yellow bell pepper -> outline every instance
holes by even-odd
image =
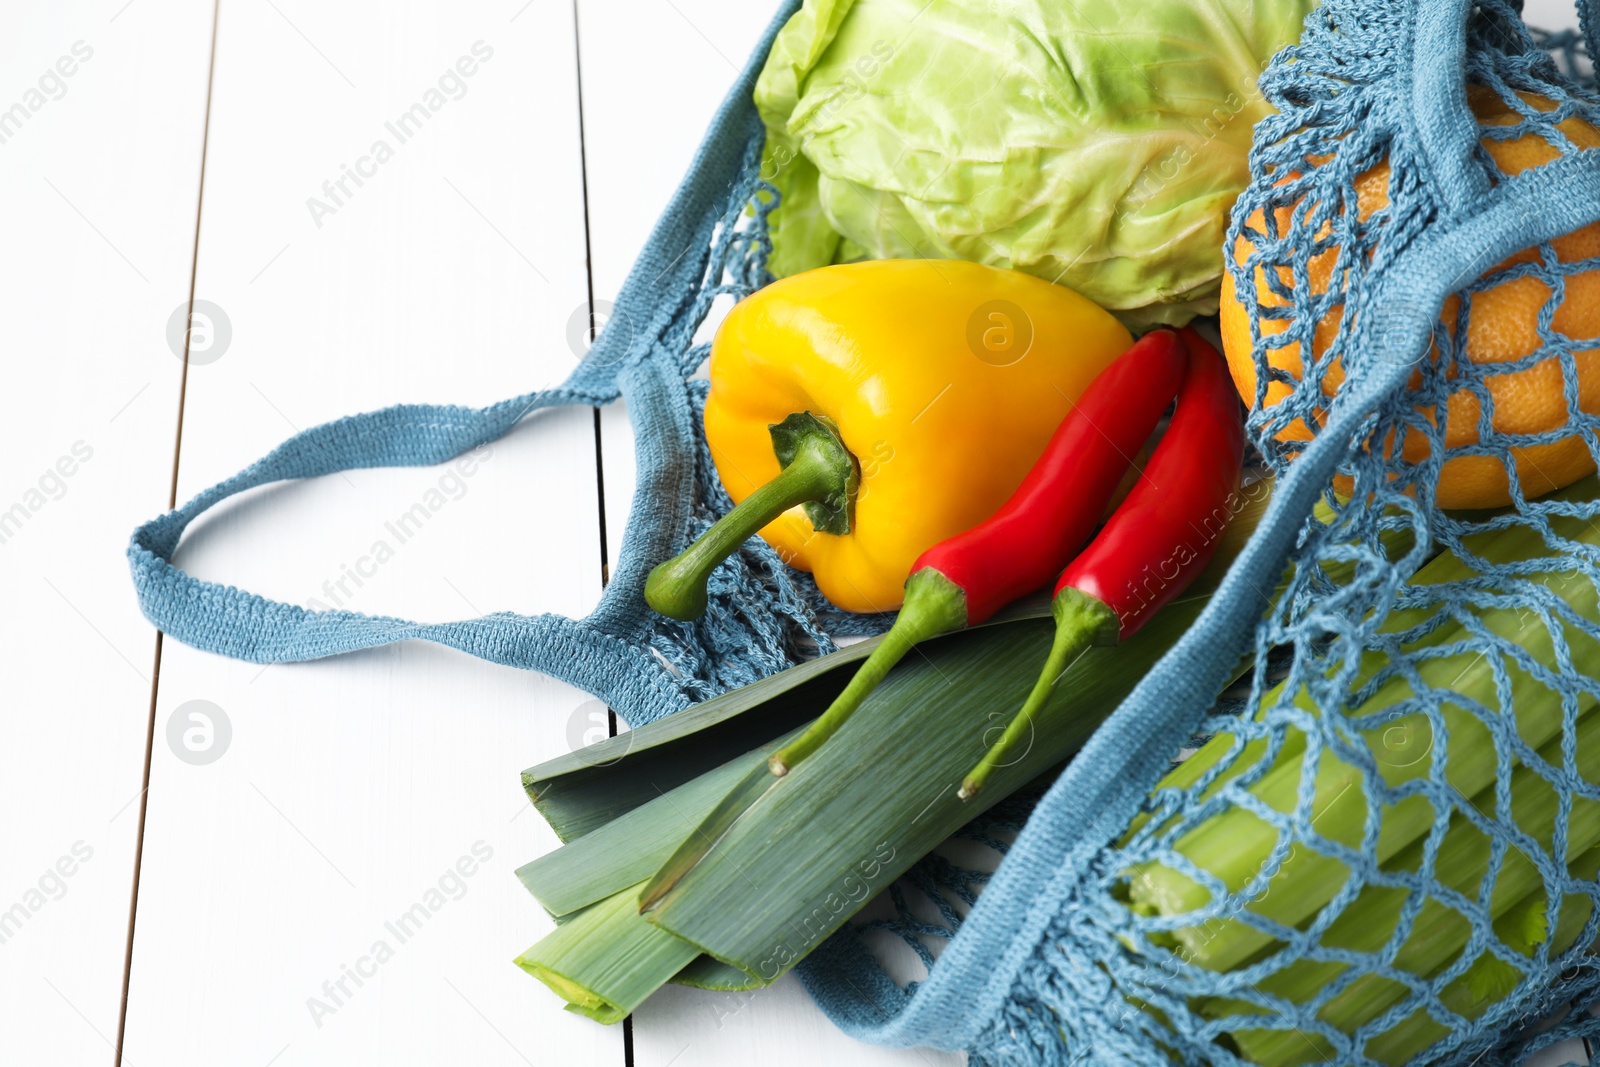
[[[645,592],[652,606],[673,618],[695,618],[705,609],[705,580],[716,565],[757,529],[788,564],[813,573],[822,592],[835,606],[858,613],[898,609],[912,564],[927,548],[984,520],[1018,487],[1056,428],[1094,378],[1131,344],[1131,336],[1115,318],[1075,292],[1026,274],[959,261],[885,260],[824,267],[775,281],[733,307],[712,344],[705,428],[713,460],[735,509],[686,552],[654,569]]]

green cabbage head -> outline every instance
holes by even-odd
[[[1138,327],[1179,323],[1217,308],[1227,210],[1245,186],[1252,125],[1270,111],[1255,83],[1271,55],[1297,39],[1312,0],[807,0],[777,37],[754,94],[768,133],[764,175],[783,195],[773,216],[773,271],[781,276],[833,262],[866,258],[946,257],[1016,268],[1071,287]]]

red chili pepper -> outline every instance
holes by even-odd
[[[1091,544],[1062,572],[1051,609],[1058,627],[1048,661],[1030,696],[999,739],[964,781],[959,794],[964,800],[977,794],[988,777],[1032,731],[1034,720],[1056,681],[1075,658],[1091,644],[1114,644],[1135,634],[1157,611],[1182,593],[1208,563],[1232,514],[1228,501],[1238,488],[1243,452],[1243,433],[1238,397],[1221,354],[1190,328],[1181,332],[1188,349],[1188,364],[1172,421],[1136,486]]]
[[[821,718],[768,761],[773,774],[781,775],[828,739],[899,660],[919,641],[983,622],[1012,600],[1041,587],[1088,539],[1136,453],[1150,435],[1177,391],[1185,373],[1186,348],[1176,334],[1164,329],[1147,334],[1098,375],[1054,433],[1045,450],[1011,498],[986,521],[927,550],[918,558],[906,583],[906,598],[892,628]]]

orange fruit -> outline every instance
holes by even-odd
[[[1538,315],[1553,293],[1545,282],[1532,276],[1509,279],[1473,294],[1467,324],[1466,359],[1478,365],[1509,363],[1539,350]],[[1553,355],[1526,369],[1485,376],[1485,386],[1493,401],[1492,427],[1498,433],[1529,434],[1559,429],[1569,421],[1561,361]],[[1577,431],[1547,445],[1511,448],[1521,490],[1529,500],[1570,484],[1595,471],[1595,459]],[[1443,463],[1436,492],[1437,505],[1447,508],[1490,508],[1512,502],[1505,463],[1493,456],[1454,456]],[[1235,384],[1247,404],[1254,404],[1257,384],[1247,311],[1239,300],[1231,274],[1224,274],[1220,315],[1221,335]],[[1566,275],[1564,295],[1554,313],[1553,330],[1573,340],[1600,340],[1600,269]],[[1560,152],[1538,132],[1506,140],[1482,139],[1484,148],[1506,174],[1513,175],[1559,158]],[[1466,389],[1448,396],[1445,445],[1447,451],[1478,442],[1481,405],[1476,394]],[[1574,353],[1580,410],[1600,414],[1600,350],[1599,346]],[[1355,179],[1358,218],[1365,221],[1388,203],[1389,167],[1385,161]],[[1572,263],[1600,256],[1600,222],[1551,241],[1558,261]],[[1497,93],[1473,86],[1468,100],[1484,126],[1510,126],[1523,120]],[[1328,291],[1339,251],[1331,247],[1308,261],[1308,278],[1314,294]],[[1600,148],[1600,130],[1580,119],[1570,117],[1556,126],[1579,148]],[[1342,308],[1336,307],[1317,323],[1312,339],[1314,359],[1325,354],[1339,330]],[[1270,365],[1298,380],[1305,370],[1298,342],[1269,352]],[[1407,434],[1402,455],[1412,463],[1428,458],[1428,439],[1414,432]],[[1256,299],[1265,307],[1289,304],[1267,287],[1264,268],[1257,268]],[[1297,420],[1278,434],[1280,441],[1307,440],[1313,435],[1303,420]],[[1269,381],[1264,404],[1271,407],[1292,393],[1288,382]],[[1537,246],[1508,257],[1488,274],[1539,258]],[[1344,379],[1336,361],[1323,377],[1323,394],[1332,396]],[[1548,112],[1557,106],[1545,96],[1518,93],[1534,109]],[[1441,311],[1447,325],[1456,322],[1460,297],[1451,296]],[[1262,319],[1262,336],[1283,332],[1286,321]],[[1242,236],[1233,250],[1242,264],[1251,246]],[[1279,233],[1288,225],[1292,208],[1278,208]],[[1289,268],[1275,267],[1284,287],[1295,283]],[[1249,220],[1252,228],[1265,229],[1260,210]],[[1437,425],[1437,412],[1420,406],[1418,410]]]

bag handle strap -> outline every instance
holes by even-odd
[[[1476,0],[1414,0],[1414,33],[1408,78],[1412,93],[1416,130],[1431,170],[1437,193],[1447,208],[1457,215],[1474,209],[1491,189],[1491,178],[1474,159],[1480,133],[1477,120],[1468,104],[1464,72],[1467,68],[1467,28]],[[1600,27],[1600,0],[1575,0],[1581,32],[1593,55],[1594,34]]]
[[[431,624],[342,610],[310,610],[190,576],[169,562],[182,534],[194,519],[227,498],[264,484],[360,468],[435,465],[500,436],[531,412],[560,405],[591,402],[592,398],[564,387],[515,398],[481,409],[427,405],[402,405],[337,420],[297,433],[256,463],[134,531],[128,555],[142,611],[159,629],[191,646],[249,661],[267,663],[308,660],[415,638],[438,642],[501,664],[540,669],[595,692],[615,706],[665,712],[686,703],[680,688],[647,650],[599,627],[556,615],[526,616],[504,612],[470,620]],[[630,664],[629,671],[606,670],[606,656]]]
[[[692,703],[684,685],[647,647],[652,621],[641,595],[650,560],[663,558],[687,528],[693,501],[695,466],[692,417],[683,374],[663,338],[691,307],[704,280],[717,227],[741,208],[750,193],[751,156],[762,148],[764,130],[751,96],[773,38],[800,2],[786,0],[711,123],[706,139],[628,276],[614,311],[631,330],[605,330],[565,384],[479,408],[437,405],[400,405],[336,420],[298,433],[246,469],[135,530],[127,553],[142,612],[163,632],[203,650],[261,663],[308,660],[410,639],[431,640],[495,662],[547,673],[593,693],[636,726]],[[276,481],[314,477],[359,468],[436,465],[501,436],[534,411],[565,405],[601,405],[626,398],[636,434],[639,474],[621,562],[595,612],[583,620],[505,612],[456,622],[428,624],[343,610],[310,610],[188,575],[170,561],[185,530],[199,515],[236,494]]]
[[[1437,195],[1451,212],[1460,215],[1479,203],[1490,189],[1490,178],[1475,161],[1474,154],[1479,135],[1477,121],[1468,103],[1465,80],[1468,20],[1475,0],[1416,0],[1413,47],[1409,61],[1412,69],[1405,74],[1415,105],[1413,111],[1418,137],[1431,169]]]

